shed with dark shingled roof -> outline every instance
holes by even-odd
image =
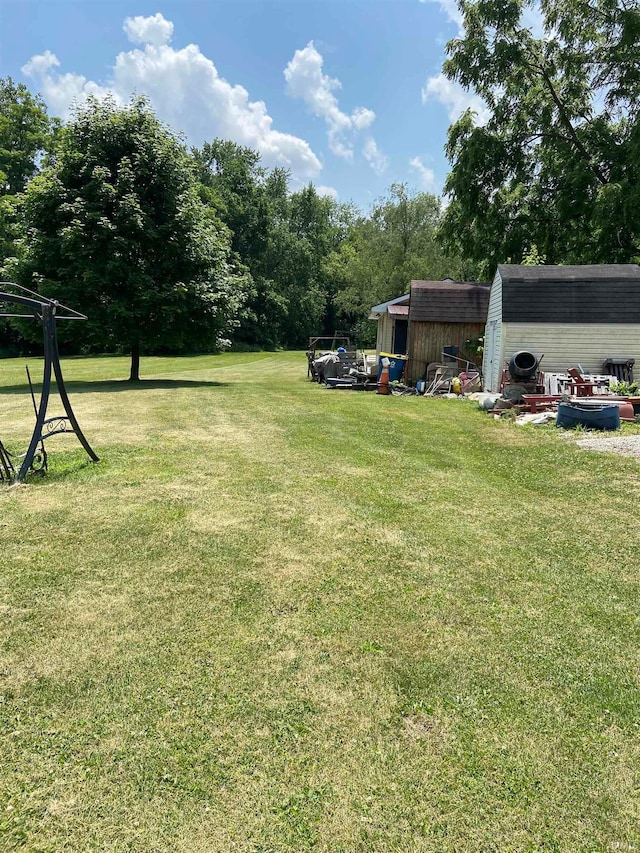
[[[537,266],[499,265],[498,269],[502,283],[502,322],[544,322],[580,324],[587,323],[640,323],[640,268],[637,264],[608,265]]]
[[[611,358],[635,359],[636,365],[640,364],[640,267],[636,264],[572,265],[563,266],[549,265],[530,266],[505,264],[499,265],[491,289],[485,334],[483,371],[486,388],[498,391],[504,363],[518,350],[527,350],[539,357],[544,354],[542,369],[551,372],[566,372],[567,368],[580,366],[587,372],[599,374],[605,372],[604,362]]]

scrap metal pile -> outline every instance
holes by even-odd
[[[308,363],[308,376],[312,381],[324,384],[330,388],[348,390],[377,390],[377,360],[375,356],[368,355],[362,351],[359,355],[355,350],[350,350],[344,347],[339,347],[335,350],[308,350],[306,354]]]

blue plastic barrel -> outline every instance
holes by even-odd
[[[559,403],[556,419],[556,425],[565,428],[574,428],[580,425],[586,428],[602,430],[616,430],[620,428],[620,410],[618,405],[607,405],[597,406],[575,403]]]
[[[381,352],[379,358],[378,381],[382,371],[382,359],[386,357],[389,361],[389,381],[392,382],[401,380],[407,360],[407,356],[385,353]]]

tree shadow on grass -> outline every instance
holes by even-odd
[[[66,389],[70,395],[81,393],[91,393],[136,392],[150,390],[175,390],[181,388],[192,389],[203,388],[216,388],[227,387],[230,383],[211,381],[180,379],[143,379],[136,382],[132,382],[128,380],[101,380],[84,382],[78,381],[65,381]],[[16,385],[0,386],[0,394],[22,394],[29,393],[29,387],[27,383],[22,383]],[[39,381],[33,385],[35,393],[40,393],[42,385]],[[52,382],[51,393],[57,393],[57,385]]]

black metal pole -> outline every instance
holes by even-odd
[[[38,413],[34,390],[28,365],[25,365],[30,391],[33,406],[35,415],[37,420]],[[40,447],[40,451],[42,455],[43,465],[43,474],[46,469],[46,451],[44,445],[44,441],[41,436]]]
[[[35,416],[37,417],[38,412],[37,411],[37,405],[35,400],[35,396],[32,382],[28,365],[25,365],[25,368],[27,375],[30,391]]]
[[[44,335],[44,357],[43,382],[39,408],[37,413],[36,422],[29,447],[24,457],[16,479],[19,483],[24,481],[31,466],[39,443],[42,438],[42,430],[44,425],[50,392],[53,353],[52,352],[52,336],[51,331],[52,325],[55,333],[55,321],[52,306],[43,304],[41,319]]]
[[[58,388],[58,392],[63,404],[66,413],[75,433],[83,447],[93,461],[99,461],[99,458],[93,450],[83,433],[75,416],[68,396],[66,390],[61,368],[55,328],[55,316],[52,317],[53,327],[52,341],[53,353],[53,366]]]

